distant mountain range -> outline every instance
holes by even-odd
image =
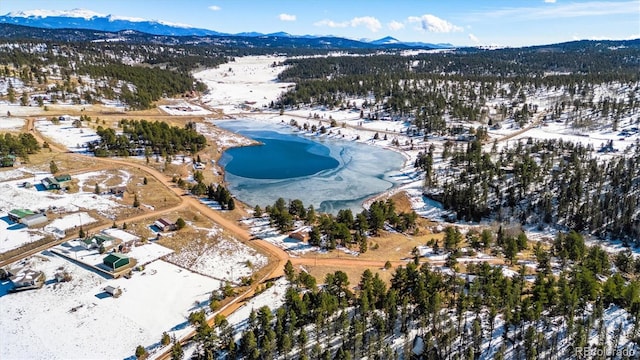
[[[255,32],[246,32],[235,34],[223,33],[211,30],[192,27],[188,25],[146,19],[106,15],[83,9],[75,9],[68,11],[35,10],[12,12],[0,16],[0,24],[7,24],[25,26],[46,29],[76,29],[93,30],[107,32],[121,32],[127,30],[158,36],[183,37],[232,37],[257,38],[261,37],[280,38],[313,39],[340,39],[345,41],[332,41],[332,43],[348,43],[354,46],[353,42],[361,42],[356,48],[372,47],[423,48],[433,49],[452,48],[452,44],[435,44],[416,42],[403,42],[391,37],[385,37],[381,39],[370,41],[359,41],[332,36],[292,35],[285,32],[279,32],[267,34]]]

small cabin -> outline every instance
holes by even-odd
[[[115,298],[117,298],[122,294],[122,290],[118,287],[116,287],[109,285],[104,288],[104,291],[109,294]]]
[[[60,182],[55,179],[56,178],[51,177],[47,177],[41,180],[41,184],[43,185],[46,190],[60,190],[61,188]]]
[[[177,230],[177,225],[173,222],[170,221],[165,218],[158,218],[154,223],[154,225],[160,229],[160,231],[173,231]]]
[[[299,230],[289,234],[289,238],[290,238],[301,241],[306,241],[308,242],[310,238],[309,232],[307,231]]]

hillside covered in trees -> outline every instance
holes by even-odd
[[[416,168],[425,173],[424,192],[453,212],[453,220],[479,221],[484,220],[577,230],[604,238],[622,239],[627,243],[640,242],[640,204],[638,200],[640,144],[628,142],[620,154],[611,144],[603,143],[600,148],[557,139],[521,139],[504,146],[488,136],[489,132],[500,130],[505,122],[522,129],[559,122],[576,134],[588,138],[590,132],[619,133],[621,139],[636,132],[640,124],[640,78],[636,70],[640,63],[640,48],[637,40],[625,42],[624,48],[616,48],[605,42],[581,42],[528,48],[485,51],[475,49],[414,55],[346,56],[287,60],[288,68],[278,77],[284,81],[296,81],[297,85],[273,104],[273,108],[290,109],[311,106],[359,111],[361,120],[403,121],[409,123],[407,135],[424,139],[428,144],[416,161]]]
[[[217,317],[213,327],[204,322],[204,312],[189,317],[197,329],[195,359],[219,358],[258,359],[284,358],[295,359],[355,359],[359,358],[388,359],[400,358],[443,359],[501,359],[582,358],[575,352],[590,345],[594,349],[610,349],[622,359],[631,359],[640,349],[640,283],[636,280],[626,282],[623,275],[610,269],[626,269],[625,274],[640,273],[640,260],[631,260],[622,253],[612,259],[599,247],[586,247],[580,234],[573,232],[559,234],[551,248],[545,249],[538,242],[534,248],[538,270],[536,275],[529,275],[523,266],[518,274],[506,276],[501,267],[483,263],[467,265],[466,275],[442,272],[417,257],[415,261],[395,269],[389,286],[377,275],[366,269],[359,279],[351,279],[340,270],[327,274],[321,286],[303,270],[297,273],[290,263],[285,266],[285,273],[290,284],[285,296],[285,305],[272,312],[267,306],[252,311],[239,342],[233,338],[233,331],[223,317]],[[508,244],[520,237],[501,230],[497,233],[467,234],[467,239],[474,237],[487,239],[506,251]],[[616,321],[614,337],[608,337],[606,326],[612,314],[627,311],[631,319]],[[446,237],[458,237],[453,230]],[[445,238],[444,242],[455,244],[454,240]],[[478,250],[486,246],[477,241]],[[606,281],[599,280],[605,275],[609,276]]]

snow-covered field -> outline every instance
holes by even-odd
[[[35,123],[36,129],[45,136],[46,136],[63,145],[73,152],[87,153],[86,143],[98,140],[100,139],[95,130],[87,127],[83,127],[77,128],[72,125],[70,120],[62,121],[57,125],[53,123],[48,119],[38,119]]]
[[[541,126],[531,129],[520,135],[514,137],[507,142],[511,145],[512,142],[525,140],[529,138],[542,140],[551,139],[560,139],[575,143],[580,143],[586,146],[591,144],[596,151],[611,141],[613,148],[618,151],[622,151],[638,139],[640,139],[640,133],[637,132],[628,136],[620,135],[621,131],[612,131],[611,129],[598,131],[579,130],[568,128],[564,123],[549,122]]]
[[[90,224],[98,221],[85,212],[78,212],[78,213],[66,215],[54,220],[46,226],[44,227],[44,231],[52,234],[62,239],[66,234],[65,233],[66,230],[76,228],[80,226]]]
[[[15,104],[9,103],[5,101],[0,101],[0,114],[4,115],[11,114],[11,116],[31,116],[41,114],[42,109],[38,107],[26,106],[20,106],[19,104]]]
[[[6,131],[7,130],[21,130],[25,123],[25,120],[20,118],[16,118],[12,117],[10,118],[2,116],[1,118],[0,116],[0,130]]]
[[[207,115],[211,114],[211,112],[201,107],[183,101],[174,104],[168,105],[162,105],[158,107],[167,113],[167,114],[175,116],[186,116],[203,115]]]
[[[179,265],[200,274],[205,275],[220,280],[235,283],[239,283],[243,277],[249,276],[267,264],[267,258],[234,239],[228,239],[220,238],[218,242],[212,245],[206,243],[192,242],[188,248],[183,248],[180,252],[169,255],[165,260]]]
[[[218,68],[205,70],[194,74],[195,78],[207,84],[209,90],[202,98],[203,103],[222,108],[227,112],[239,111],[241,104],[245,104],[258,108],[268,105],[280,93],[285,91],[293,83],[279,83],[275,81],[278,74],[284,70],[283,66],[272,67],[271,65],[285,60],[285,57],[265,56],[237,57],[234,62],[222,65]]]
[[[132,357],[137,345],[149,346],[159,342],[161,334],[166,331],[179,338],[188,331],[187,317],[189,313],[206,306],[211,291],[220,287],[219,281],[187,271],[164,261],[155,261],[148,265],[143,272],[135,272],[131,279],[106,279],[47,252],[27,260],[31,268],[44,271],[47,278],[45,286],[41,289],[8,294],[9,282],[0,283],[0,359],[119,359]],[[73,276],[70,282],[57,283],[53,278],[54,273],[65,270]],[[104,288],[108,285],[121,288],[123,292],[118,299],[105,294]]]

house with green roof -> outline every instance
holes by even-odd
[[[59,182],[53,177],[47,177],[41,180],[41,184],[43,185],[46,190],[57,190],[61,189],[61,187],[60,182]]]
[[[115,272],[121,269],[126,266],[130,264],[130,258],[123,254],[119,253],[111,253],[103,259],[103,264],[108,267],[111,271]]]
[[[60,183],[64,182],[71,181],[71,176],[68,174],[60,174],[62,175],[55,176],[54,179]]]
[[[21,220],[27,217],[35,214],[36,213],[32,211],[27,209],[13,209],[9,211],[8,216],[13,222],[21,222]]]
[[[46,190],[60,190],[62,187],[62,183],[66,182],[71,181],[71,176],[68,174],[62,174],[62,175],[51,177],[47,177],[41,180],[42,185],[44,186]]]

